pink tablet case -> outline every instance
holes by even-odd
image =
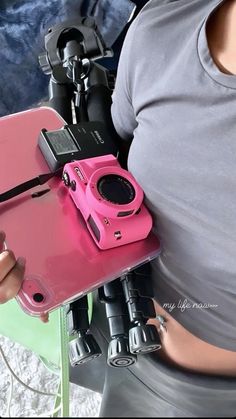
[[[52,310],[79,297],[120,276],[132,268],[158,256],[161,248],[158,239],[151,233],[147,239],[130,244],[107,250],[101,250],[97,247],[89,233],[80,213],[76,208],[67,189],[59,178],[53,178],[45,185],[37,187],[0,205],[0,229],[5,231],[7,236],[7,246],[14,251],[16,257],[23,255],[26,259],[26,268],[25,277],[22,288],[18,295],[17,300],[25,312],[32,315],[38,315],[43,312]],[[48,173],[49,169],[37,144],[38,136],[41,129],[53,130],[60,129],[65,123],[52,108],[43,107],[0,118],[0,194],[19,184],[44,173]],[[52,190],[39,198],[32,198],[31,193],[48,188]]]

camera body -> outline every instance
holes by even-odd
[[[80,211],[94,240],[100,249],[108,249],[144,239],[148,236],[152,227],[152,219],[151,215],[143,203],[144,196],[143,191],[134,178],[127,170],[122,169],[116,158],[112,155],[107,155],[81,160],[75,161],[68,163],[64,166],[62,178],[65,184],[69,189],[70,194],[76,206]]]

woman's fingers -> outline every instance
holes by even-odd
[[[5,250],[1,253],[0,254],[0,284],[4,279],[10,272],[14,267],[16,263],[16,259],[14,253],[10,250]]]
[[[6,237],[5,231],[0,231],[0,304],[4,303],[15,297],[18,293],[21,287],[24,276],[25,270],[25,259],[19,257],[17,261],[14,254],[10,249],[4,250],[4,244]],[[49,314],[46,312],[40,315],[41,322],[47,323],[49,320]]]
[[[25,269],[25,260],[22,258],[20,258],[16,261],[11,270],[8,269],[13,263],[14,259],[14,255],[11,251],[9,256],[4,256],[4,262],[0,262],[0,267],[1,265],[0,272],[2,278],[2,265],[8,273],[5,277],[1,279],[0,284],[0,304],[4,303],[15,297],[19,291],[21,287],[24,275]],[[8,266],[6,262],[7,257]]]
[[[25,261],[22,257],[17,260],[14,254],[10,249],[4,250],[4,244],[6,236],[4,231],[0,231],[0,303],[2,304],[15,297],[21,288],[22,282],[24,276],[25,268]]]
[[[41,313],[40,315],[40,319],[42,322],[47,323],[49,320],[49,314],[47,313]]]
[[[5,233],[6,232],[0,231],[0,253],[4,248],[4,242],[6,237]]]

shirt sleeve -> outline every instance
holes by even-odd
[[[134,45],[134,37],[136,25],[136,18],[135,20],[128,29],[121,52],[118,67],[116,81],[114,91],[112,96],[112,100],[111,113],[114,126],[118,134],[121,138],[125,140],[129,140],[133,138],[133,133],[137,125],[134,109],[132,103],[131,93],[132,65],[132,52]]]

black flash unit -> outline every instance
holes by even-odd
[[[77,124],[65,125],[62,129],[51,131],[49,131],[45,128],[41,130],[38,140],[39,147],[51,171],[53,172],[64,166],[65,164],[75,160],[80,160],[88,158],[111,154],[117,157],[118,152],[118,148],[115,142],[107,132],[104,123],[97,121],[92,121],[88,122],[82,122]]]

